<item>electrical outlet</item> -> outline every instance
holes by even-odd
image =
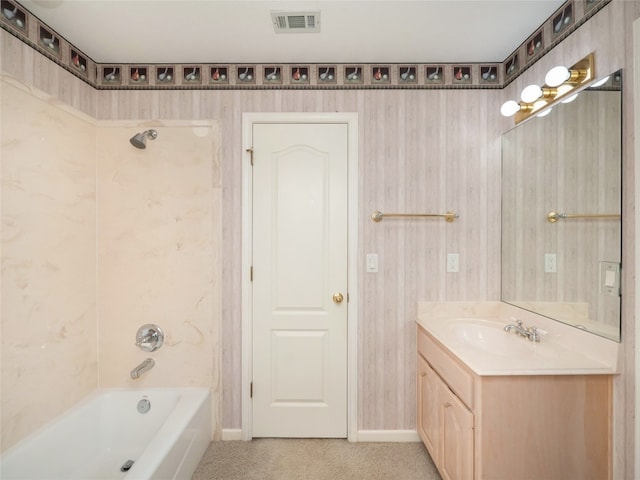
[[[548,253],[544,255],[544,272],[547,273],[556,273],[557,271],[557,255]]]
[[[455,273],[459,272],[459,255],[456,253],[448,253],[447,256],[447,272],[451,273]]]

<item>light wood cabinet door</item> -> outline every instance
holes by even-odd
[[[418,355],[418,372],[417,391],[418,395],[417,402],[418,408],[417,417],[418,432],[434,461],[437,462],[438,455],[439,423],[439,384],[440,380],[435,372],[424,359],[422,356]]]
[[[473,438],[474,416],[448,388],[445,384],[441,382],[440,419],[441,427],[440,462],[440,472],[444,480],[471,480],[473,476],[474,442]]]

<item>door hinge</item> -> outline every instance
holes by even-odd
[[[253,158],[253,153],[254,151],[252,147],[248,148],[246,150],[250,155],[250,162],[253,167],[254,163]]]
[[[253,266],[251,266],[250,269],[250,282],[253,282]]]
[[[253,398],[253,382],[251,382],[250,385],[250,398]]]

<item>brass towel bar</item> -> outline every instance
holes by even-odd
[[[586,218],[597,219],[620,219],[622,215],[618,214],[576,214],[560,213],[552,211],[547,214],[547,221],[551,223],[556,223],[560,219],[582,219]]]
[[[383,218],[388,217],[419,217],[440,218],[444,218],[448,222],[452,222],[459,217],[457,213],[449,211],[443,214],[413,214],[393,213],[389,213],[383,214],[382,212],[375,210],[371,215],[371,219],[375,222],[380,222]]]

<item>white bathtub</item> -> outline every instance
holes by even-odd
[[[190,479],[211,440],[210,392],[206,388],[179,388],[174,389],[99,390],[37,432],[6,451],[0,459],[0,476],[3,480],[18,479],[85,479],[125,480],[136,479]],[[143,399],[150,401],[150,410],[143,414],[138,412],[138,402]],[[135,461],[128,471],[121,471],[121,467],[129,460]]]

